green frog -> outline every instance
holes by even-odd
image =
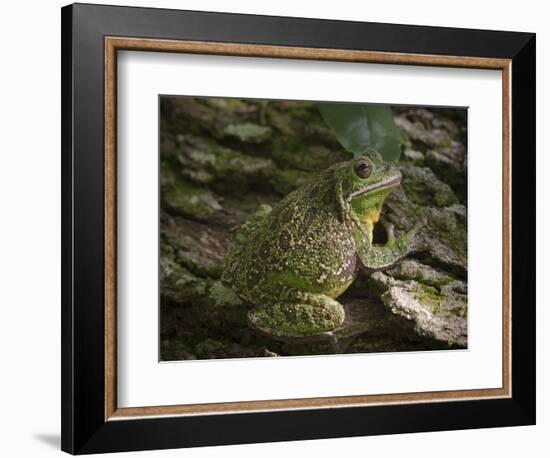
[[[236,231],[221,280],[252,306],[248,313],[249,324],[274,336],[295,337],[309,336],[330,332],[341,326],[345,318],[345,308],[336,300],[352,283],[361,269],[369,273],[389,268],[409,253],[419,225],[396,239],[392,224],[386,224],[387,242],[383,245],[373,245],[373,227],[379,220],[384,201],[401,180],[401,172],[383,159],[378,152],[370,151],[363,156],[331,166],[314,181],[295,190],[273,207],[263,205]]]

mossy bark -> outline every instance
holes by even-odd
[[[234,230],[262,204],[273,204],[299,186],[313,180],[318,173],[334,163],[350,159],[351,154],[343,150],[321,117],[314,103],[176,97],[161,99],[161,219],[160,223],[161,355],[162,360],[256,357],[286,355],[319,354],[335,351],[334,341],[305,342],[278,341],[252,331],[247,324],[248,307],[219,281]],[[467,267],[466,118],[459,111],[400,107],[394,109],[394,117],[405,138],[405,150],[398,165],[403,175],[403,184],[386,200],[381,221],[392,222],[399,236],[423,218],[426,222],[420,238],[431,249],[412,256],[391,270],[370,279],[362,274],[340,299],[355,321],[350,334],[339,336],[344,343],[335,350],[351,353],[461,348],[467,346]],[[425,305],[415,316],[400,299],[406,292],[407,298]],[[384,231],[376,227],[375,242],[383,243]],[[455,333],[438,332],[450,324]],[[435,319],[425,319],[429,310]]]

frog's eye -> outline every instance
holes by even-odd
[[[370,177],[373,168],[371,163],[369,161],[365,160],[359,160],[354,166],[354,170],[357,175],[361,178],[365,179],[369,177]]]

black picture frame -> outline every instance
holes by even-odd
[[[535,424],[535,200],[535,34],[525,33],[339,21],[79,4],[62,7],[62,387],[62,450],[75,454],[342,437]],[[104,407],[105,390],[104,257],[104,36],[204,41],[438,55],[512,59],[512,113],[512,229],[512,272],[512,394],[511,398],[383,405],[211,415],[182,416],[106,421]]]

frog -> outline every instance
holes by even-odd
[[[361,271],[369,273],[388,269],[405,257],[413,250],[414,241],[421,223],[399,237],[395,237],[393,224],[384,224],[387,240],[383,245],[373,243],[373,231],[380,218],[385,200],[401,182],[401,173],[394,164],[383,159],[379,152],[371,150],[356,158],[334,164],[321,173],[311,182],[296,189],[273,206],[262,204],[235,232],[222,277],[223,284],[229,287],[250,306],[246,316],[250,326],[272,336],[294,337],[313,336],[332,332],[343,325],[346,315],[345,308],[337,299],[353,282]]]

